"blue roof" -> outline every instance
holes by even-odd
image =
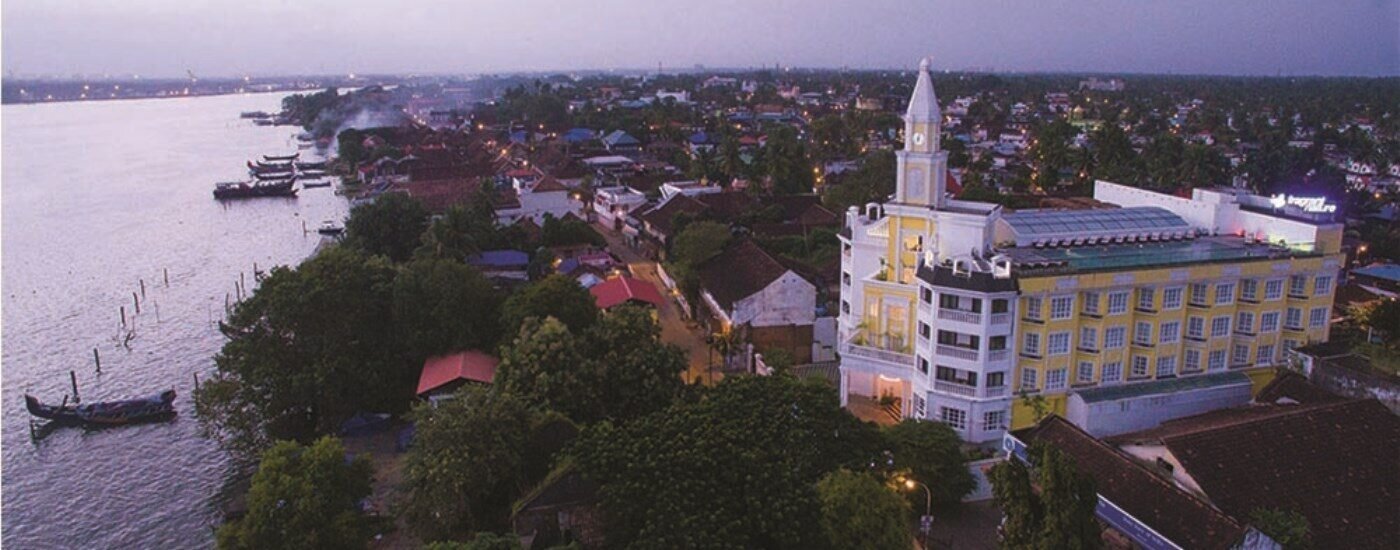
[[[711,136],[705,132],[701,131],[690,135],[688,139],[690,143],[700,145],[712,143]]]
[[[579,261],[575,258],[569,258],[561,261],[556,268],[557,272],[566,275],[570,274],[577,269],[580,265]]]
[[[518,266],[528,266],[529,262],[529,255],[524,252],[516,250],[494,250],[492,251],[486,251],[468,258],[467,262],[472,265],[483,266],[501,267]]]
[[[1358,269],[1353,270],[1353,273],[1396,282],[1400,282],[1400,265],[1387,263],[1387,264],[1374,265]]]
[[[528,136],[526,131],[521,130],[510,133],[510,141],[518,143],[524,143],[528,141]]]
[[[640,141],[621,130],[615,130],[603,138],[603,141],[610,146],[623,145],[639,145]]]
[[[586,128],[573,128],[564,133],[562,137],[563,141],[574,143],[586,141],[594,139],[595,135],[593,130]]]

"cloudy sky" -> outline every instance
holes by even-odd
[[[257,74],[377,72],[458,73],[670,66],[745,67],[770,64],[859,68],[912,67],[921,55],[934,55],[936,68],[976,68],[1009,71],[1073,71],[1296,75],[1400,75],[1400,0],[456,0],[4,0],[2,63],[7,74],[137,73],[146,76],[183,75],[188,68],[201,76]]]

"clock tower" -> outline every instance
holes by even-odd
[[[946,199],[947,153],[940,148],[942,114],[935,95],[929,70],[929,59],[921,60],[917,81],[905,115],[904,148],[897,152],[898,166],[898,178],[895,200],[899,203],[931,207],[937,209],[944,206]]]

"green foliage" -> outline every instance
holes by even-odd
[[[731,240],[732,235],[729,227],[723,223],[711,221],[694,221],[685,223],[682,230],[672,239],[667,270],[676,280],[679,287],[688,295],[694,294],[699,286],[697,270],[702,263],[720,254]]]
[[[415,439],[406,457],[405,478],[410,494],[405,514],[415,531],[425,540],[461,539],[474,532],[509,529],[510,504],[545,473],[526,466],[533,460],[528,455],[532,434],[541,423],[541,416],[522,399],[512,394],[468,385],[458,391],[454,398],[440,401],[437,407],[421,403],[412,413],[416,428]],[[547,458],[534,457],[533,462],[547,462]]]
[[[371,464],[363,457],[347,460],[344,448],[338,439],[325,437],[306,447],[287,441],[279,442],[263,454],[248,494],[248,511],[246,516],[220,527],[217,533],[217,544],[220,549],[328,549],[365,548],[370,534],[370,525],[360,510],[359,502],[370,494]]]
[[[425,546],[423,550],[522,550],[519,537],[512,534],[498,534],[483,532],[478,532],[470,542],[435,542]]]
[[[963,497],[976,487],[976,482],[964,463],[960,437],[945,424],[907,419],[899,423],[883,429],[883,434],[890,447],[894,469],[913,479],[923,483],[930,488],[934,505],[945,508],[957,505]],[[924,498],[922,491],[909,493],[910,502],[917,505],[917,510],[923,510]]]
[[[763,154],[767,176],[771,179],[774,193],[784,195],[812,193],[815,177],[812,168],[814,163],[807,156],[806,148],[798,138],[795,130],[786,124],[769,128]]]
[[[341,99],[337,88],[331,87],[323,91],[307,94],[292,94],[282,98],[282,111],[289,119],[306,130],[311,130],[314,122],[321,116],[322,112],[335,107]]]
[[[683,390],[680,375],[686,368],[686,357],[677,347],[660,342],[660,328],[649,310],[634,306],[622,306],[612,310],[595,324],[575,334],[563,323],[553,318],[527,320],[516,340],[502,348],[502,360],[496,376],[496,384],[505,391],[515,392],[537,405],[557,411],[580,423],[590,423],[606,419],[623,420],[651,413],[666,407]]]
[[[860,168],[851,173],[845,174],[840,183],[828,185],[823,188],[823,202],[829,210],[844,215],[850,206],[862,207],[869,202],[883,202],[895,191],[896,173],[896,158],[892,151],[879,150],[872,152],[866,156]]]
[[[378,197],[375,201],[354,207],[346,224],[346,236],[345,245],[361,250],[371,255],[381,255],[396,263],[407,261],[417,247],[427,225],[428,213],[417,201],[402,193],[387,193]]]
[[[227,323],[220,326],[228,340],[215,358],[217,373],[195,392],[196,411],[205,428],[237,450],[255,452],[275,438],[308,441],[318,434],[330,433],[346,418],[358,411],[402,411],[418,374],[416,366],[405,361],[406,349],[392,326],[394,268],[380,258],[370,258],[352,249],[334,246],[293,269],[274,268],[253,295],[236,306]]]
[[[499,294],[480,272],[458,261],[442,259],[418,259],[401,266],[393,288],[395,324],[402,342],[415,353],[424,357],[468,349],[493,351],[500,336],[499,314],[501,305]]]
[[[421,244],[414,253],[418,257],[447,259],[460,262],[473,255],[488,250],[498,249],[507,247],[503,234],[496,224],[494,214],[489,205],[489,199],[478,197],[471,202],[471,207],[456,206],[449,208],[445,214],[432,222],[421,236]]]
[[[861,550],[909,549],[913,547],[911,527],[909,523],[910,508],[902,498],[871,475],[842,469],[827,474],[816,486],[821,506],[821,524],[831,548]]]
[[[587,222],[574,218],[559,220],[550,215],[546,215],[542,226],[541,241],[541,246],[562,246],[588,244],[596,246],[603,246],[606,242]]]
[[[1375,331],[1382,339],[1386,347],[1393,351],[1400,346],[1400,301],[1392,299],[1383,299],[1354,305],[1349,313],[1356,322]]]
[[[784,376],[727,378],[696,401],[679,401],[663,411],[622,424],[602,423],[587,430],[574,449],[582,473],[601,484],[607,540],[619,547],[653,548],[808,548],[824,546],[824,536],[818,526],[822,510],[815,483],[828,473],[842,467],[860,469],[871,464],[879,454],[880,438],[875,426],[860,421],[841,408],[835,391],[823,383]]]
[[[561,275],[553,275],[531,284],[508,298],[502,308],[502,325],[508,338],[519,336],[521,328],[527,319],[553,317],[572,330],[579,331],[587,329],[597,320],[599,313],[592,294],[572,279]]]
[[[1013,458],[995,465],[989,474],[995,502],[1004,514],[1003,546],[1007,548],[1042,548],[1095,549],[1102,546],[1101,529],[1094,515],[1097,504],[1097,495],[1092,477],[1078,470],[1070,458],[1056,448],[1048,446],[1034,446],[1027,451],[1035,468],[1029,471],[1018,459]]]
[[[1295,510],[1286,511],[1273,508],[1257,508],[1252,511],[1250,518],[1251,525],[1281,545],[1286,550],[1306,550],[1314,547],[1311,535],[1310,523],[1304,515]]]

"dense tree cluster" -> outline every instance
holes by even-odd
[[[248,507],[246,515],[219,528],[217,532],[217,544],[220,549],[232,550],[277,549],[314,549],[335,550],[365,547],[374,524],[362,511],[360,501],[370,494],[371,465],[362,457],[347,461],[344,448],[338,440],[326,436],[305,447],[292,442],[280,442],[263,453],[247,497]]]

